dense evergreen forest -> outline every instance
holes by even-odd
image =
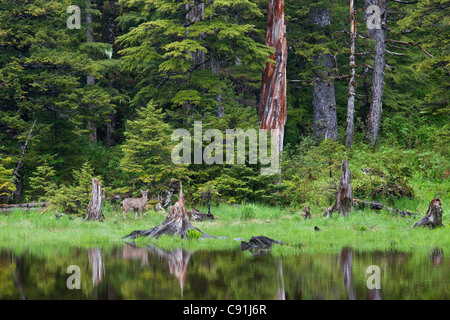
[[[48,201],[67,213],[83,213],[88,205],[92,178],[97,176],[105,188],[107,197],[117,195],[140,195],[139,189],[148,190],[151,200],[175,178],[182,181],[186,199],[191,203],[217,202],[232,203],[256,202],[282,206],[329,206],[335,198],[342,160],[349,159],[354,197],[420,197],[429,202],[433,196],[445,197],[449,194],[450,154],[449,90],[450,60],[450,0],[359,0],[277,0],[0,0],[0,203]],[[175,164],[171,157],[172,148],[180,142],[170,139],[175,129],[187,129],[193,136],[194,122],[202,122],[202,130],[259,129],[263,124],[277,131],[278,146],[281,153],[279,175],[260,175],[261,163],[227,164]],[[269,77],[273,72],[281,76],[275,79]],[[380,10],[367,10],[373,4]]]

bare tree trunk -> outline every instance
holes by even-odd
[[[334,81],[332,80],[333,64],[332,53],[326,53],[315,58],[316,64],[321,69],[316,72],[316,77],[313,85],[312,92],[313,118],[313,128],[315,138],[320,137],[323,139],[329,139],[338,140],[336,107]],[[331,23],[329,10],[323,9],[313,9],[311,13],[311,23],[321,28],[323,28]]]
[[[350,38],[350,74],[348,94],[347,120],[346,135],[346,139],[345,144],[347,148],[351,148],[352,146],[354,134],[354,118],[355,100],[356,78],[355,50],[356,32],[356,20],[354,10],[354,0],[350,0],[351,31]]]
[[[89,42],[94,42],[93,27],[93,20],[92,15],[89,11],[91,8],[91,0],[86,0],[86,10],[87,8],[86,17],[86,25],[87,23],[86,33],[87,39],[86,37],[86,42],[91,43]],[[93,144],[97,143],[97,126],[95,122],[95,120],[89,120],[88,123],[89,128],[90,132],[90,139]],[[92,76],[88,75],[87,78],[87,84],[90,85],[95,85],[95,78]],[[93,114],[94,112],[95,107],[91,107],[93,110]]]
[[[98,179],[94,178],[92,181],[92,194],[91,199],[88,206],[86,216],[84,220],[92,220],[103,221],[104,217],[102,213],[102,190],[100,181]]]
[[[341,176],[338,190],[335,203],[330,212],[339,211],[343,216],[348,217],[352,207],[353,201],[352,195],[351,180],[351,173],[349,168],[348,159],[342,162]]]
[[[268,18],[266,38],[266,45],[275,48],[275,52],[271,57],[277,64],[266,62],[263,72],[259,113],[260,127],[262,129],[272,130],[271,135],[271,139],[275,140],[277,144],[277,150],[280,154],[283,148],[284,132],[284,128],[287,116],[286,109],[286,73],[287,53],[286,30],[284,10],[284,0],[269,0],[268,9]]]
[[[431,202],[429,206],[428,210],[426,214],[422,219],[415,223],[412,227],[413,228],[420,226],[424,227],[427,226],[431,229],[433,229],[436,227],[443,226],[442,219],[443,212],[442,207],[441,200],[438,198],[434,198]]]
[[[375,40],[374,69],[372,81],[372,93],[369,113],[367,125],[367,131],[366,136],[372,147],[374,147],[378,138],[380,122],[381,122],[382,107],[382,103],[384,87],[384,71],[386,64],[385,60],[386,46],[386,28],[385,30],[387,15],[387,1],[371,0],[365,0],[365,7],[368,7],[373,4],[379,6],[381,13],[381,28],[369,30],[370,37]]]

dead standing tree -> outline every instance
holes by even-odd
[[[351,180],[351,173],[349,168],[348,159],[347,159],[342,162],[341,176],[338,190],[337,192],[336,201],[334,205],[331,209],[326,211],[324,215],[331,216],[332,212],[339,211],[344,217],[348,217],[352,207],[353,201],[352,195]]]
[[[275,52],[269,57],[277,63],[266,62],[263,72],[261,88],[260,105],[259,111],[260,129],[271,130],[271,139],[276,141],[277,148],[276,152],[281,153],[283,148],[284,132],[284,127],[287,119],[286,106],[286,75],[287,53],[286,30],[284,10],[284,0],[269,0],[268,7],[268,17],[266,39],[266,45],[275,49]]]
[[[196,230],[201,233],[200,238],[220,238],[215,236],[204,233],[200,230],[192,225],[189,219],[185,204],[185,201],[181,183],[180,181],[180,193],[178,201],[174,205],[169,208],[169,212],[164,222],[155,227],[148,230],[136,230],[127,235],[122,238],[125,239],[134,239],[138,237],[152,237],[157,238],[160,236],[165,234],[170,235],[178,235],[184,238],[188,238],[187,232],[190,230]]]
[[[104,216],[102,213],[102,200],[103,198],[101,184],[99,180],[95,178],[92,181],[92,192],[91,199],[88,206],[87,211],[87,213],[84,219],[85,220],[94,220],[102,222],[104,218]]]

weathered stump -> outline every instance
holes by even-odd
[[[440,199],[435,197],[431,202],[429,206],[428,210],[425,216],[413,225],[412,228],[414,228],[420,226],[424,227],[427,226],[431,229],[433,229],[436,227],[443,226],[442,219],[443,212],[442,208],[441,201]]]
[[[305,207],[304,212],[303,218],[304,217],[306,219],[312,219],[310,209],[310,207]]]
[[[333,207],[325,212],[324,216],[330,217],[333,212],[337,211],[341,213],[344,217],[348,217],[352,207],[353,201],[352,197],[351,178],[351,173],[349,168],[348,159],[347,159],[342,162],[341,176],[335,203]]]
[[[164,222],[153,228],[146,230],[136,230],[127,235],[122,238],[125,239],[133,239],[139,237],[152,237],[157,238],[162,235],[178,235],[184,238],[188,238],[187,233],[190,230],[196,230],[201,233],[200,238],[224,238],[222,237],[218,237],[206,234],[191,224],[185,205],[185,201],[181,183],[180,184],[180,193],[178,201],[174,205],[169,208],[168,216],[166,218]]]
[[[104,217],[102,213],[102,190],[100,181],[98,179],[94,178],[92,181],[92,192],[91,199],[90,201],[87,209],[87,213],[84,219],[85,220],[90,220],[103,221]]]

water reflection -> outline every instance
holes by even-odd
[[[450,264],[442,249],[436,248],[431,251],[405,252],[365,252],[350,248],[343,248],[337,253],[298,254],[280,258],[271,255],[257,256],[239,250],[227,251],[192,251],[180,249],[164,250],[155,246],[137,247],[128,243],[118,247],[74,248],[43,247],[23,250],[0,249],[0,299],[213,299],[278,299],[282,300],[305,299],[368,299],[372,300],[387,299],[446,299],[450,297],[449,288]],[[81,271],[81,290],[71,290],[67,288],[66,281],[70,275],[66,271],[69,265],[78,265]],[[366,269],[371,265],[379,265],[381,274],[381,289],[368,289]]]

